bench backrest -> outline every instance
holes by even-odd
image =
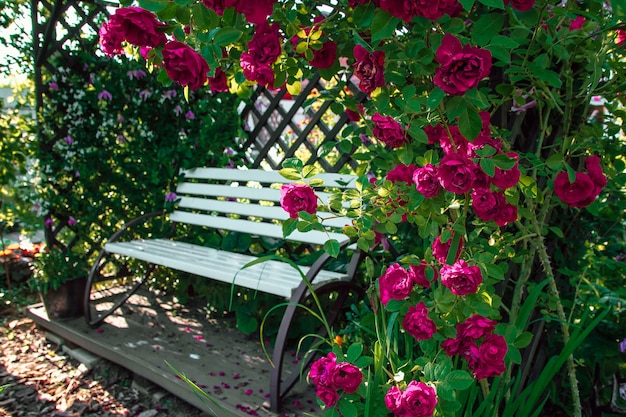
[[[282,221],[288,219],[289,215],[280,205],[280,186],[294,182],[286,179],[276,171],[228,169],[220,168],[198,168],[184,172],[184,181],[179,184],[176,193],[180,200],[175,211],[171,213],[170,219],[175,222],[191,224],[276,238],[283,238]],[[337,216],[330,213],[317,213],[324,218],[323,224],[334,231],[327,233],[319,231],[301,232],[295,231],[286,239],[298,242],[322,245],[329,239],[335,239],[342,242],[348,239],[339,229],[344,226],[351,224],[351,218]],[[323,191],[316,191],[316,195],[324,202],[328,201],[328,189],[338,189],[343,190],[356,188],[356,176],[324,173],[314,177],[324,180]]]

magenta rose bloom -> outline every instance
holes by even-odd
[[[504,5],[510,4],[516,10],[524,12],[529,10],[534,6],[535,2],[535,0],[504,0]]]
[[[238,0],[235,5],[235,10],[239,13],[245,15],[247,21],[254,24],[261,24],[267,22],[267,18],[273,13],[273,7],[276,0]]]
[[[339,393],[334,389],[324,386],[318,386],[316,389],[316,394],[324,404],[326,407],[330,407],[335,406],[339,399]]]
[[[238,4],[240,0],[202,0],[202,3],[208,8],[214,11],[219,15],[222,16],[225,10],[225,9],[233,7]]]
[[[510,158],[516,160],[515,165],[510,169],[504,170],[495,166],[495,172],[493,177],[491,180],[492,184],[501,189],[507,189],[513,187],[518,183],[521,176],[521,173],[518,166],[519,162],[519,155],[514,152],[509,152],[505,154]]]
[[[256,83],[261,86],[273,87],[275,79],[275,75],[271,66],[267,65],[260,65],[255,62],[249,53],[244,52],[241,56],[240,61],[240,66],[242,67],[245,78]]]
[[[315,214],[317,209],[317,197],[314,190],[308,184],[291,183],[282,186],[280,192],[280,204],[283,209],[289,213],[290,218],[297,218],[300,211],[304,211],[311,214]]]
[[[212,92],[216,93],[219,92],[228,92],[229,90],[227,77],[225,72],[219,66],[215,72],[214,76],[208,78],[209,82],[209,86]]]
[[[506,202],[503,192],[494,192],[487,188],[481,188],[473,191],[472,194],[472,208],[477,216],[484,221],[490,221],[495,219],[498,215],[498,213],[501,208]]]
[[[113,15],[109,17],[108,27],[108,31],[114,31],[126,41],[134,46],[145,47],[155,47],[163,44],[167,41],[165,33],[161,31],[166,25],[158,20],[156,15],[153,13],[138,7],[124,7],[117,9]]]
[[[428,144],[432,145],[440,143],[442,136],[447,135],[445,128],[441,124],[433,125],[425,125],[423,129],[426,134],[428,138]]]
[[[442,284],[448,288],[454,295],[462,296],[476,293],[483,280],[480,268],[476,266],[470,266],[463,260],[458,260],[454,265],[443,265],[440,272]]]
[[[337,44],[330,40],[323,43],[322,48],[318,50],[313,50],[313,59],[309,63],[312,67],[320,69],[330,68],[335,62],[337,57]]]
[[[457,331],[457,337],[466,338],[470,338],[476,340],[491,334],[494,330],[497,322],[478,314],[474,314],[467,319],[462,323],[458,323],[456,327]]]
[[[353,53],[355,58],[354,71],[354,75],[360,80],[359,87],[360,90],[366,93],[370,93],[376,89],[376,88],[384,86],[385,82],[384,77],[384,71],[385,53],[382,51],[375,51],[374,53],[370,53],[361,45],[356,45],[353,50]]]
[[[332,385],[330,379],[330,375],[332,371],[336,365],[336,355],[331,352],[324,357],[317,359],[311,366],[309,373],[309,378],[312,383],[319,387],[321,386],[328,387],[335,389]]]
[[[448,130],[450,131],[448,135],[448,131],[444,131],[444,134],[440,136],[439,143],[443,150],[447,154],[452,154],[457,153],[463,155],[469,155],[469,150],[470,144],[468,140],[460,133],[458,126],[450,126]]]
[[[386,11],[395,17],[402,19],[408,23],[414,16],[422,16],[432,20],[436,20],[446,14],[454,18],[462,9],[461,4],[456,0],[380,0],[380,8]]]
[[[391,299],[402,300],[409,296],[412,290],[414,283],[413,274],[399,264],[395,263],[387,268],[386,272],[378,279],[381,297],[381,301],[385,306]]]
[[[259,66],[266,65],[270,65],[275,62],[282,52],[281,45],[281,37],[279,32],[280,26],[276,23],[269,25],[266,21],[256,26],[254,35],[248,44],[248,52],[250,55],[252,62]]]
[[[516,221],[518,217],[518,211],[517,207],[508,203],[504,203],[499,209],[494,219],[493,220],[497,225],[502,227],[508,224]]]
[[[109,22],[105,22],[101,27],[99,31],[99,43],[103,52],[109,56],[120,55],[123,53],[122,43],[124,40],[123,33],[117,30],[111,30],[111,26]]]
[[[434,241],[432,245],[432,251],[433,255],[438,261],[442,263],[446,263],[447,257],[453,240],[454,232],[451,232],[451,236],[446,242],[442,242],[441,236],[438,236]],[[461,237],[455,258],[455,261],[459,259],[463,249],[464,241],[462,237]]]
[[[441,187],[438,176],[437,168],[431,164],[428,164],[423,167],[415,169],[413,173],[413,181],[415,184],[417,191],[421,193],[427,198],[435,197],[439,194]]]
[[[403,182],[411,185],[414,171],[418,167],[413,164],[406,165],[404,164],[397,164],[394,168],[389,171],[385,177],[385,179],[391,181],[392,183]]]
[[[478,164],[474,164],[473,170],[474,180],[473,178],[472,188],[475,190],[490,188],[491,183],[491,179],[482,169]]]
[[[407,332],[417,340],[427,340],[431,338],[436,331],[436,325],[428,316],[428,310],[425,304],[422,302],[414,306],[409,307],[409,309],[403,320],[402,326]]]
[[[432,268],[433,272],[433,280],[436,280],[438,276],[438,272],[428,264],[422,260],[419,265],[410,265],[410,269],[413,274],[415,284],[421,286],[425,288],[430,288],[432,282],[427,278],[426,273],[426,268]]]
[[[189,46],[181,42],[175,41],[169,41],[162,50],[163,60],[163,64],[168,76],[175,82],[183,86],[187,86],[192,90],[196,90],[202,87],[208,79],[207,74],[209,67],[204,58]]]
[[[403,410],[402,399],[403,393],[398,387],[394,385],[394,386],[390,387],[386,394],[384,398],[385,403],[387,407],[394,415],[399,416]]]
[[[376,138],[392,148],[398,148],[408,142],[407,135],[402,125],[393,118],[389,116],[382,116],[377,112],[371,117],[374,124],[373,133]]]
[[[402,402],[403,416],[408,417],[429,417],[433,415],[437,402],[437,396],[434,388],[424,383],[413,380],[407,386],[402,396]]]
[[[607,179],[605,175],[602,170],[600,157],[595,155],[589,157],[585,159],[585,164],[587,172],[596,187],[595,194],[599,195],[602,190],[607,184]]]
[[[489,75],[492,64],[492,58],[491,53],[487,50],[467,45],[463,46],[458,38],[450,34],[446,34],[443,39],[441,45],[436,52],[436,57],[440,65],[434,77],[434,83],[447,93],[453,95],[461,95],[469,89],[477,87],[480,81]]]
[[[330,371],[328,379],[332,387],[336,389],[342,389],[349,394],[356,392],[363,379],[362,373],[359,368],[352,364],[347,362],[339,362]]]
[[[453,192],[457,194],[463,194],[471,190],[473,185],[475,164],[468,157],[455,153],[445,154],[440,162],[438,168],[438,177],[441,185],[445,190]]]
[[[508,350],[508,346],[503,336],[491,334],[485,337],[482,343],[479,347],[475,346],[471,347],[466,359],[468,361],[469,369],[473,371],[474,377],[479,380],[500,375],[506,370],[504,359]]]
[[[591,178],[588,174],[580,172],[576,173],[575,181],[570,183],[568,175],[566,172],[560,172],[554,180],[554,192],[557,197],[571,207],[584,208],[593,202],[597,196],[596,193],[596,186]]]

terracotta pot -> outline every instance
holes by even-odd
[[[69,320],[82,317],[84,313],[83,299],[87,280],[86,276],[70,279],[64,283],[56,290],[49,289],[46,294],[41,294],[41,298],[47,313],[50,320]]]

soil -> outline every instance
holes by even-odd
[[[44,332],[25,316],[24,310],[11,308],[0,312],[0,386],[5,386],[0,395],[0,416],[15,417],[68,417],[81,416],[187,417],[196,417],[208,415],[191,405],[143,381],[135,381],[132,373],[119,366],[106,361],[100,361],[96,367],[90,370],[64,353],[60,346],[46,339]]]

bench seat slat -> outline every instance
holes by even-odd
[[[300,274],[289,264],[278,261],[270,261],[261,263],[242,270],[241,267],[257,258],[253,256],[214,249],[181,242],[161,239],[106,243],[105,248],[107,252],[122,255],[221,281],[230,284],[234,284],[251,289],[273,294],[286,298],[291,297],[293,289],[297,287],[301,282]],[[341,273],[323,270],[316,276],[314,284],[344,277]],[[300,267],[305,275],[309,267]]]
[[[175,211],[170,214],[170,220],[176,222],[191,224],[219,229],[283,239],[282,229],[282,225],[239,219],[234,219],[226,217],[218,217],[206,214],[202,214],[179,211]],[[318,245],[322,245],[330,239],[335,239],[340,242],[348,240],[347,236],[342,233],[335,233],[331,232],[327,233],[313,230],[306,233],[295,231],[288,236],[287,240]]]
[[[267,219],[273,219],[283,221],[289,218],[288,214],[281,206],[268,206],[254,205],[233,201],[219,200],[191,197],[182,197],[177,206],[180,209],[197,210],[206,212],[210,214],[214,212],[239,215],[244,216],[249,216]],[[318,216],[323,219],[322,223],[327,226],[339,228],[351,224],[352,219],[345,217],[336,217],[330,213],[317,212]]]

